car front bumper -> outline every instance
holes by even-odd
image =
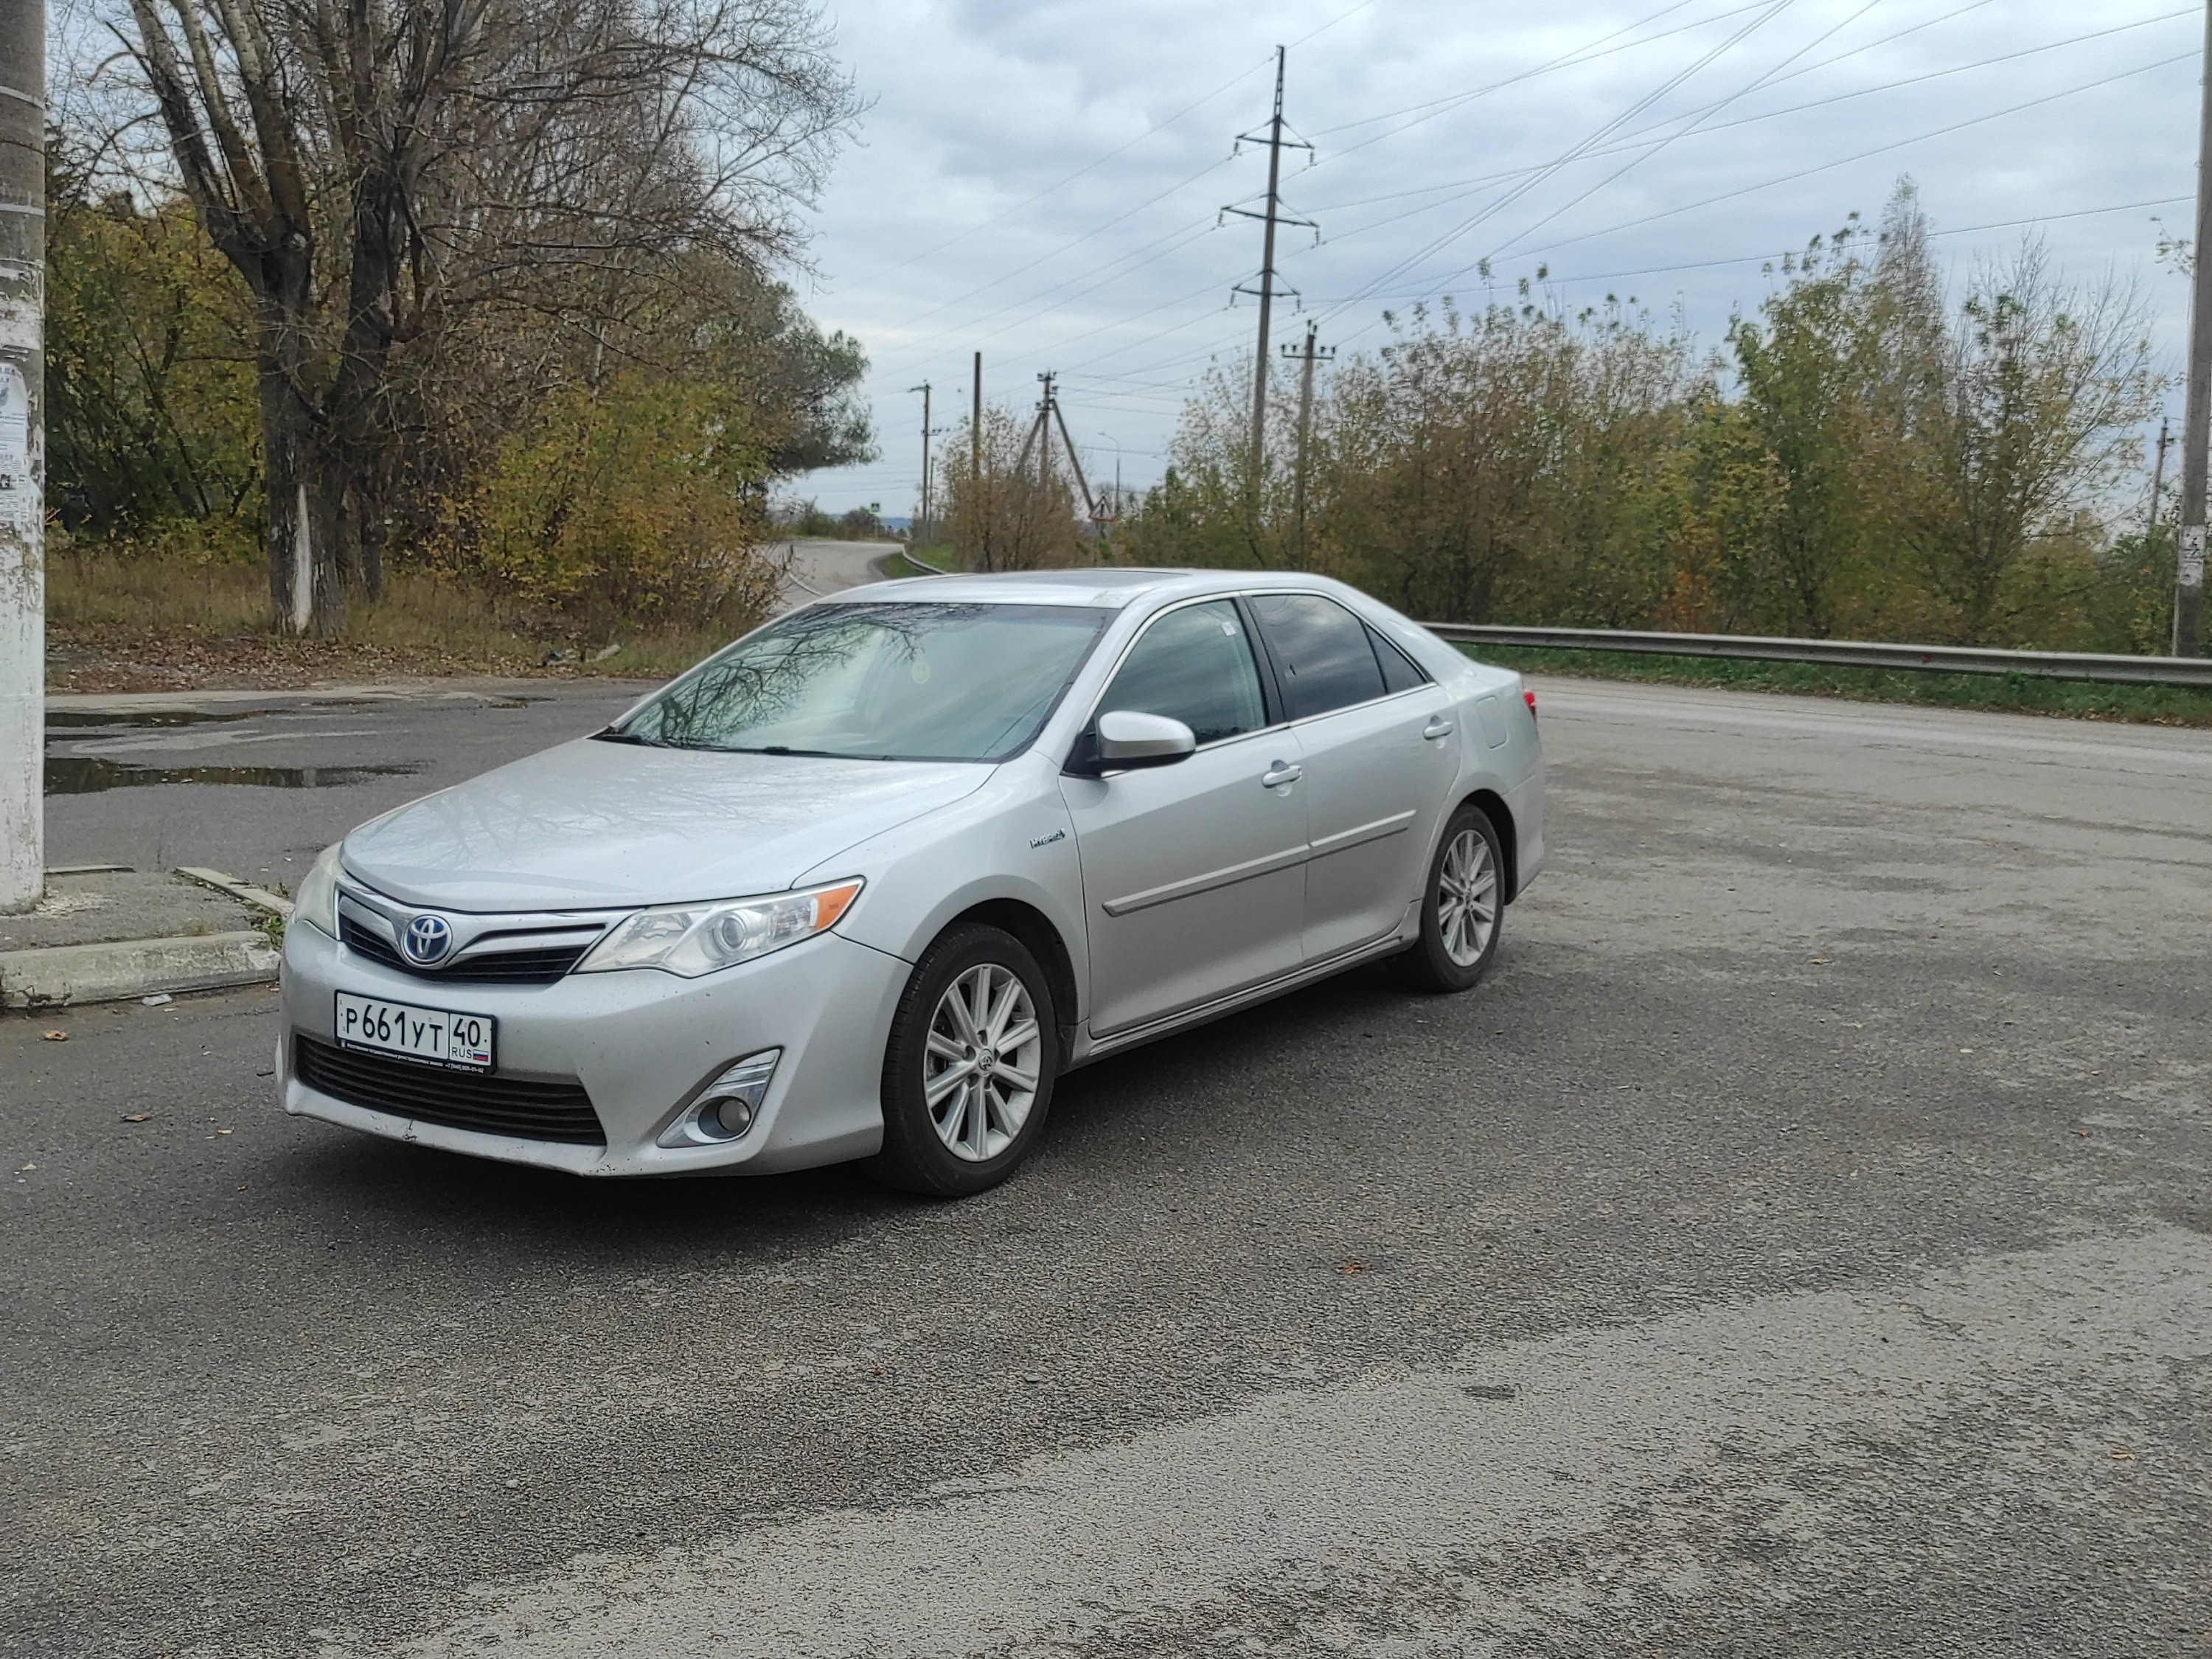
[[[570,975],[542,987],[454,983],[404,973],[353,952],[308,923],[287,929],[276,1073],[284,1110],[380,1135],[459,1152],[594,1176],[673,1174],[733,1166],[765,1173],[869,1156],[881,1146],[880,1079],[886,1036],[911,964],[831,932],[743,965],[690,981],[652,969]],[[301,1036],[334,1044],[335,994],[342,991],[421,1006],[486,1015],[496,1020],[495,1076],[522,1080],[581,1084],[606,1135],[604,1146],[490,1133],[393,1115],[309,1088],[295,1075],[295,1042]],[[734,1060],[770,1048],[783,1050],[768,1093],[746,1133],[724,1144],[661,1148],[656,1139],[690,1097]]]

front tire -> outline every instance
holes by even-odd
[[[1413,945],[1390,960],[1398,981],[1410,988],[1433,993],[1459,993],[1471,988],[1480,981],[1495,955],[1502,927],[1504,901],[1503,857],[1495,827],[1480,808],[1463,805],[1449,820],[1430,867],[1422,896],[1420,935]]]
[[[875,1179],[902,1190],[943,1198],[969,1197],[1001,1183],[1029,1156],[1042,1135],[1060,1062],[1058,1025],[1048,981],[1030,951],[1015,937],[996,927],[969,923],[947,931],[922,954],[902,996],[886,1048],[880,1092],[885,1127],[883,1148],[866,1165]]]

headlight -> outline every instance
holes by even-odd
[[[660,907],[639,912],[616,927],[578,965],[577,973],[649,967],[686,977],[695,977],[763,956],[830,929],[848,909],[863,884],[857,879],[817,890],[749,899]]]
[[[332,938],[337,937],[337,878],[340,868],[341,844],[334,844],[319,854],[301,881],[294,899],[294,919],[309,923]]]

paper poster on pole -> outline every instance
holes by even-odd
[[[2184,526],[2181,533],[2179,575],[2179,584],[2185,587],[2200,587],[2203,585],[2205,561],[2205,528],[2201,526]]]
[[[0,361],[0,524],[21,532],[35,523],[39,514],[38,495],[31,472],[28,399],[26,381],[15,364]]]

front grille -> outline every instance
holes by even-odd
[[[547,1083],[456,1071],[337,1047],[303,1036],[295,1036],[295,1073],[303,1085],[343,1102],[399,1116],[452,1127],[537,1140],[604,1146],[605,1136],[586,1091],[579,1083]]]
[[[443,968],[425,969],[407,962],[390,942],[344,915],[340,917],[340,941],[357,954],[419,978],[462,983],[548,984],[564,977],[595,940],[468,957]]]

